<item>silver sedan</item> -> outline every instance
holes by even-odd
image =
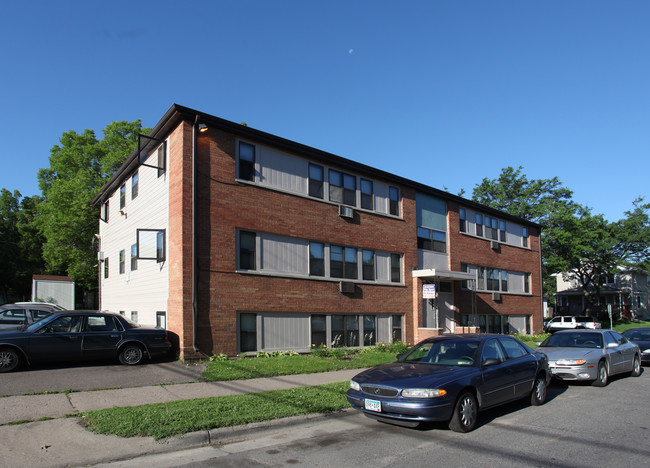
[[[591,381],[594,386],[606,386],[609,380],[609,376],[626,372],[635,377],[641,374],[641,359],[639,347],[629,341],[615,330],[569,330],[556,332],[539,345],[537,351],[544,353],[548,358],[550,368],[553,378],[570,381]]]

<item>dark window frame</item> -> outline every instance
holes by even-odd
[[[256,153],[256,146],[250,143],[249,143],[240,140],[238,148],[238,179],[254,182],[256,178],[255,175]],[[247,154],[241,150],[245,148],[250,148],[252,151],[252,159],[249,159]]]

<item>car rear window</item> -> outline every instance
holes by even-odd
[[[586,316],[578,316],[574,318],[576,318],[576,321],[583,322],[590,322],[594,321],[593,318]]]

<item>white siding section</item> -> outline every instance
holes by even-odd
[[[385,214],[389,214],[389,185],[380,182],[374,181],[373,184],[374,197],[374,201],[375,211]]]
[[[306,160],[283,153],[261,146],[256,146],[257,156],[260,174],[259,181],[262,184],[274,187],[283,190],[306,195],[308,192],[308,163]]]
[[[301,349],[302,350],[310,348],[310,317],[307,315],[302,316],[274,314],[262,314],[262,349],[268,351],[288,351]]]
[[[261,270],[264,271],[308,275],[308,242],[304,240],[299,240],[267,234],[260,234],[261,252]]]
[[[436,252],[422,249],[418,249],[418,269],[442,269],[446,270],[449,269],[448,255],[445,253]]]
[[[139,184],[139,193],[135,199],[131,199],[131,178],[126,179],[126,204],[123,217],[118,213],[120,209],[120,199],[119,188],[109,199],[109,223],[99,221],[101,242],[101,250],[109,261],[109,277],[105,279],[103,263],[101,269],[101,309],[116,312],[124,311],[127,317],[131,317],[131,311],[137,311],[138,322],[142,324],[156,325],[156,311],[167,311],[169,291],[169,190],[168,171],[159,178],[157,169],[142,166],[138,168]],[[136,243],[136,229],[166,229],[166,262],[158,263],[154,260],[139,260],[136,271],[131,271],[131,246]],[[119,254],[121,250],[125,250],[125,272],[119,275]],[[157,150],[153,150],[146,163],[152,165],[157,165]]]
[[[391,278],[391,254],[386,252],[375,251],[377,282],[378,281],[390,282]]]
[[[517,293],[525,293],[524,287],[525,273],[509,271],[508,274],[508,292]]]

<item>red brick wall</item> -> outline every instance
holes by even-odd
[[[531,295],[502,294],[502,299],[501,303],[493,301],[491,293],[477,293],[477,314],[532,314],[532,331],[539,331],[542,327],[541,290],[539,243],[539,230],[534,228],[529,228],[529,249],[510,246],[501,243],[500,253],[495,251],[491,248],[491,241],[460,233],[459,226],[459,208],[456,203],[448,202],[448,212],[450,264],[452,270],[459,271],[462,263],[522,272],[531,274]],[[455,292],[455,302],[458,312],[457,322],[461,320],[459,315],[471,313],[471,295],[457,288]]]
[[[166,175],[169,179],[169,231],[168,235],[169,283],[168,316],[168,329],[178,335],[181,358],[193,357],[192,288],[192,139],[192,126],[187,123],[183,123],[171,133],[168,141],[169,161],[169,167]]]
[[[216,130],[211,130],[206,134],[199,137],[199,174],[198,179],[199,201],[199,341],[204,352],[235,354],[237,350],[236,322],[237,312],[330,313],[373,314],[405,314],[408,321],[411,314],[411,292],[406,286],[357,285],[354,296],[340,294],[338,282],[280,278],[236,273],[236,229],[240,228],[317,241],[404,254],[403,274],[408,287],[412,282],[410,272],[417,262],[415,239],[415,205],[413,193],[403,193],[403,210],[406,221],[355,211],[354,221],[348,221],[338,216],[338,206],[270,190],[244,183],[235,182],[236,137]]]

